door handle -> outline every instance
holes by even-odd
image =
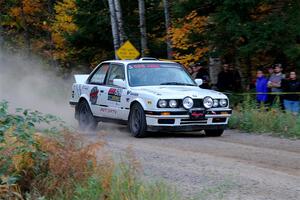
[[[100,90],[101,93],[104,93],[104,90]]]

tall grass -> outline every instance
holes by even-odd
[[[78,135],[65,129],[57,129],[37,130],[35,125],[38,123],[52,123],[59,124],[62,122],[57,118],[50,115],[44,115],[38,112],[34,111],[18,109],[17,113],[13,115],[8,113],[8,102],[0,102],[0,199],[22,199],[22,196],[29,200],[45,199],[54,200],[80,200],[96,200],[100,199],[111,200],[146,200],[150,199],[165,200],[175,200],[180,198],[177,192],[172,188],[163,183],[155,182],[154,183],[146,182],[139,178],[139,165],[132,152],[129,150],[126,157],[121,161],[117,163],[103,150],[104,142],[100,141],[96,143],[88,144],[84,143],[82,138]],[[98,155],[106,155],[101,157]]]
[[[231,117],[229,121],[229,127],[243,130],[248,132],[261,133],[268,133],[273,135],[286,137],[291,138],[300,138],[300,117],[284,111],[280,108],[278,100],[272,107],[267,107],[263,105],[257,105],[256,100],[250,96],[245,96],[244,101],[235,108]]]

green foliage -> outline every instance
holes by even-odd
[[[46,156],[44,152],[40,150],[38,141],[37,141],[35,133],[37,132],[36,128],[36,124],[44,123],[49,125],[52,123],[56,123],[61,126],[63,126],[63,122],[58,118],[52,115],[44,115],[37,111],[32,111],[25,109],[25,110],[20,108],[16,109],[16,114],[8,114],[8,102],[0,102],[0,151],[2,152],[0,155],[0,182],[7,182],[9,185],[23,178],[22,177],[27,168],[33,169],[33,173],[37,173],[42,166],[41,165],[46,158]],[[57,130],[55,129],[51,128],[46,130],[47,132]],[[37,161],[39,160],[41,163],[33,162],[33,159]],[[8,181],[2,180],[4,176]],[[11,168],[13,164],[14,168]]]
[[[98,143],[87,145],[83,145],[81,140],[72,134],[61,132],[54,134],[52,138],[47,134],[37,133],[37,129],[36,125],[41,123],[62,125],[62,121],[56,117],[51,115],[44,115],[37,111],[33,111],[21,109],[17,109],[16,114],[9,114],[8,109],[8,102],[0,102],[0,134],[1,138],[0,145],[0,185],[9,185],[14,184],[14,186],[20,187],[22,192],[26,191],[26,199],[58,199],[62,200],[75,199],[85,199],[89,200],[104,199],[117,200],[121,199],[144,200],[151,199],[164,200],[179,199],[178,195],[175,191],[165,184],[160,182],[149,183],[144,181],[138,177],[137,161],[129,155],[121,162],[115,165],[113,161],[104,158],[101,162],[96,160],[96,151],[102,144]],[[44,133],[50,131],[41,130]]]
[[[87,184],[83,185],[78,184],[75,189],[75,191],[73,199],[76,200],[81,200],[85,199],[92,200],[96,200],[100,199],[102,192],[103,194],[103,189],[101,186],[101,182],[100,178],[96,176],[93,176],[88,179]]]
[[[291,138],[300,138],[300,124],[299,126],[300,116],[294,116],[293,114],[282,111],[279,105],[279,98],[276,103],[270,108],[263,105],[257,106],[255,100],[249,96],[245,96],[245,98],[241,105],[234,110],[232,116],[229,121],[229,128],[235,128],[240,129],[249,132],[260,133],[264,133]]]
[[[132,163],[120,163],[117,167],[113,175],[111,183],[111,193],[107,196],[112,200],[117,200],[121,197],[123,198],[121,199],[143,200],[161,199],[162,200],[175,200],[180,198],[176,191],[168,186],[162,182],[146,183],[136,176],[139,175],[135,171],[135,169]]]
[[[107,56],[113,57],[112,50],[113,50],[111,30],[110,20],[108,6],[106,1],[92,0],[93,1],[85,0],[76,0],[77,7],[78,9],[76,14],[74,17],[74,21],[78,28],[78,31],[71,35],[67,36],[67,39],[71,42],[73,47],[77,50],[76,55],[73,55],[73,60],[78,62],[91,63],[94,61],[95,57],[98,59],[106,59]],[[97,58],[97,54],[104,57]]]

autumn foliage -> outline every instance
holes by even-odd
[[[70,35],[76,32],[77,31],[77,27],[75,23],[73,18],[77,11],[76,3],[75,0],[63,0],[62,2],[58,2],[54,7],[55,11],[55,18],[53,23],[51,27],[51,32],[53,41],[55,48],[54,54],[54,58],[58,60],[66,60],[68,55],[69,55],[71,49],[69,44],[66,39],[66,36]]]
[[[170,29],[172,44],[175,51],[173,54],[174,58],[187,67],[188,65],[198,61],[209,51],[208,45],[205,40],[199,40],[194,38],[199,35],[204,34],[203,33],[208,22],[208,17],[204,16],[199,16],[196,11],[192,11],[189,15],[181,19],[177,19],[176,23],[174,23],[176,26]]]

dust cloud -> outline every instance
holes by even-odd
[[[74,109],[69,104],[69,99],[71,92],[71,87],[74,80],[72,76],[68,78],[63,78],[56,75],[54,69],[50,69],[41,59],[37,58],[25,59],[25,56],[15,54],[15,55],[4,53],[0,51],[0,101],[5,100],[9,102],[10,111],[12,111],[16,108],[27,108],[33,110],[37,110],[43,113],[56,115],[65,121],[67,125],[75,128],[78,125],[74,119]]]

